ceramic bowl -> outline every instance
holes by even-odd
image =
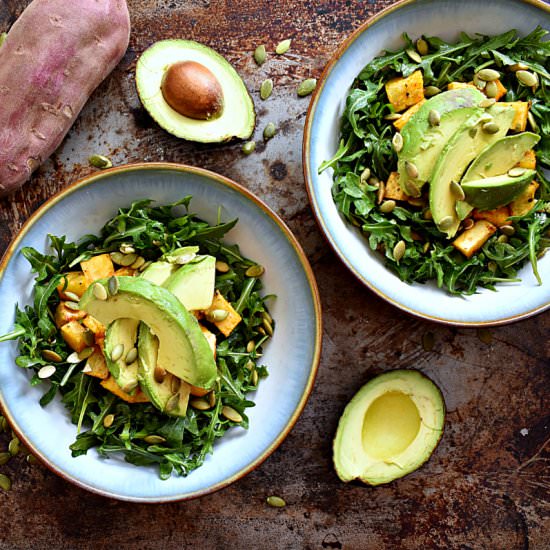
[[[42,251],[47,248],[47,233],[65,234],[70,241],[99,230],[106,221],[134,200],[149,198],[160,204],[166,204],[192,194],[191,210],[207,221],[216,222],[220,206],[222,220],[239,219],[238,225],[225,236],[226,242],[238,244],[245,255],[258,261],[267,268],[263,279],[265,292],[277,295],[270,309],[277,324],[273,339],[266,346],[262,362],[269,368],[269,377],[261,381],[253,399],[257,405],[247,411],[251,423],[248,430],[233,428],[215,444],[214,454],[209,456],[203,465],[186,477],[173,476],[164,482],[159,478],[156,468],[138,467],[125,463],[121,456],[103,460],[93,449],[85,456],[72,459],[69,447],[76,437],[76,429],[59,399],[44,408],[37,403],[45,387],[30,387],[28,373],[14,364],[18,349],[14,342],[0,344],[0,407],[25,446],[56,473],[79,486],[102,495],[122,500],[146,502],[164,502],[197,497],[221,488],[244,476],[269,456],[287,435],[304,407],[313,384],[320,356],[321,334],[320,304],[313,273],[298,243],[284,223],[264,204],[244,188],[228,179],[201,169],[172,164],[141,164],[96,173],[76,183],[47,202],[30,218],[4,256],[0,269],[0,295],[4,296],[0,316],[0,334],[8,333],[13,325],[15,304],[31,303],[33,279],[27,262],[20,252],[23,247],[30,246]]]
[[[424,318],[449,324],[467,326],[489,326],[515,321],[545,310],[550,306],[550,254],[538,262],[543,285],[539,286],[528,263],[520,272],[521,283],[498,284],[498,291],[482,290],[474,295],[462,298],[451,296],[433,284],[406,284],[385,267],[381,257],[369,249],[365,239],[340,216],[331,196],[332,170],[327,170],[319,175],[318,168],[323,161],[332,158],[338,146],[340,122],[348,90],[356,76],[367,63],[385,50],[395,50],[403,47],[402,33],[406,32],[412,37],[437,35],[448,41],[458,40],[460,31],[493,35],[515,28],[521,34],[526,34],[539,25],[550,29],[550,6],[535,0],[486,0],[482,3],[475,0],[408,0],[397,4],[371,18],[342,44],[326,66],[310,105],[305,127],[303,151],[304,173],[312,207],[324,234],[340,258],[361,282],[381,297],[405,311]]]

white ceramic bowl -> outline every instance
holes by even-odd
[[[550,6],[535,0],[460,0],[407,0],[391,7],[370,19],[342,44],[327,65],[312,99],[305,127],[303,154],[305,179],[313,209],[322,230],[335,251],[348,267],[367,287],[394,305],[412,314],[432,320],[450,324],[468,326],[496,325],[518,320],[543,311],[550,306],[550,254],[546,255],[539,263],[539,271],[544,285],[539,286],[528,263],[520,272],[521,283],[499,284],[497,292],[485,290],[468,297],[454,297],[437,288],[435,284],[406,284],[385,267],[381,257],[369,249],[365,239],[341,217],[331,197],[332,169],[327,170],[319,175],[318,168],[323,161],[332,158],[338,146],[340,122],[349,88],[360,71],[368,62],[385,50],[395,50],[403,47],[402,33],[406,32],[413,38],[436,35],[448,41],[458,40],[460,31],[493,35],[515,28],[521,34],[526,34],[539,25],[550,30]]]
[[[17,350],[15,342],[0,343],[0,404],[13,428],[27,447],[57,474],[84,488],[106,496],[124,500],[147,502],[163,502],[191,498],[217,490],[240,478],[266,459],[287,435],[305,405],[313,384],[320,356],[321,334],[320,303],[312,271],[299,245],[283,222],[265,205],[245,189],[226,178],[201,169],[165,163],[128,166],[97,173],[73,185],[46,203],[31,217],[4,256],[0,269],[0,295],[4,297],[0,314],[0,335],[10,331],[13,325],[15,304],[28,304],[31,300],[33,282],[28,263],[20,253],[22,247],[31,246],[41,251],[46,250],[48,233],[67,235],[69,241],[99,230],[106,221],[134,200],[149,198],[160,204],[167,204],[188,195],[193,195],[190,210],[211,223],[217,220],[219,206],[223,221],[239,218],[238,225],[225,236],[226,243],[238,243],[243,253],[266,267],[263,279],[265,292],[278,296],[269,308],[276,322],[275,337],[266,345],[262,363],[268,365],[269,377],[261,381],[254,398],[256,406],[246,411],[250,421],[249,430],[233,428],[215,444],[214,455],[208,456],[203,466],[186,477],[173,476],[165,481],[160,480],[156,468],[131,466],[120,457],[102,460],[92,448],[85,457],[72,458],[69,446],[75,439],[76,430],[59,398],[43,409],[38,402],[45,390],[44,386],[30,387],[28,373],[15,365]]]

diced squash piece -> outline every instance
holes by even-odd
[[[70,348],[77,352],[79,352],[93,344],[93,336],[87,328],[83,326],[77,321],[73,320],[61,327],[60,331],[63,338]]]
[[[97,348],[92,355],[88,358],[86,364],[84,368],[83,373],[93,377],[99,378],[103,380],[108,378],[110,374],[106,364],[105,358],[102,352]]]
[[[515,111],[515,114],[510,130],[516,132],[521,132],[525,131],[527,123],[527,119],[529,108],[529,102],[516,101],[514,102],[500,102],[499,105],[503,105],[513,107]]]
[[[417,70],[407,77],[396,77],[386,82],[385,89],[389,100],[396,112],[400,112],[424,99],[423,76],[421,71]]]
[[[510,215],[509,209],[506,205],[496,209],[484,211],[479,211],[475,208],[471,216],[476,220],[486,220],[498,227],[505,225],[509,223],[508,219]]]
[[[85,275],[88,285],[97,280],[100,279],[112,276],[115,272],[113,263],[109,254],[105,253],[93,257],[87,260],[81,262],[81,267]]]
[[[411,117],[419,110],[423,103],[427,100],[423,97],[419,102],[414,105],[410,107],[402,114],[400,118],[396,120],[393,124],[398,130],[401,130]]]
[[[521,216],[529,212],[534,206],[536,202],[535,198],[535,194],[539,186],[539,185],[536,181],[532,181],[529,185],[523,192],[520,196],[510,203],[509,207],[511,216]]]
[[[77,272],[69,272],[64,275],[57,287],[57,291],[62,299],[67,300],[69,299],[64,292],[71,292],[81,297],[88,286],[84,273],[80,271]]]
[[[202,397],[209,393],[210,393],[211,390],[190,385],[190,394],[196,397]]]
[[[113,273],[117,276],[135,276],[137,270],[133,269],[130,267],[126,267],[122,266]]]
[[[65,302],[61,301],[58,305],[55,312],[55,323],[58,329],[62,327],[62,326],[72,321],[77,321],[85,318],[87,314],[85,311],[79,310],[73,310],[65,306]]]
[[[205,327],[202,325],[200,325],[200,328],[206,339],[214,355],[215,358],[216,356],[216,335],[211,332]]]
[[[146,395],[142,392],[140,388],[137,388],[134,394],[131,395],[123,391],[122,389],[116,382],[112,375],[107,378],[101,381],[100,384],[106,389],[117,396],[129,403],[144,403],[149,401]]]
[[[211,306],[208,311],[212,311],[218,309],[220,309],[228,312],[228,316],[222,321],[214,322],[215,326],[226,336],[229,336],[236,326],[241,322],[242,318],[234,309],[231,305],[221,294],[217,289],[216,291]]]
[[[93,332],[95,336],[104,336],[106,331],[106,327],[95,318],[91,315],[87,315],[82,321],[83,325]]]
[[[399,172],[391,172],[385,185],[384,196],[385,199],[391,199],[401,201],[406,201],[409,197],[403,190],[399,184]]]
[[[531,150],[526,151],[523,158],[517,163],[517,166],[528,169],[536,169],[536,155],[535,151],[531,149]]]
[[[469,87],[477,88],[476,87],[473,83],[474,82],[450,82],[447,86],[447,90],[452,90],[461,89]]]
[[[497,92],[495,96],[492,97],[497,101],[506,94],[507,90],[500,81],[501,80],[497,79],[494,81],[497,87]]]
[[[459,237],[452,242],[452,245],[468,258],[470,258],[475,252],[479,250],[488,239],[492,235],[496,232],[497,228],[491,223],[485,220],[478,220],[473,226],[473,227],[461,233]]]

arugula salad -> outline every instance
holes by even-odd
[[[458,41],[450,44],[435,36],[423,36],[414,41],[404,33],[404,49],[385,52],[366,65],[355,80],[347,96],[338,151],[319,167],[319,173],[331,167],[333,171],[332,198],[343,217],[364,234],[370,248],[384,256],[387,267],[406,283],[433,281],[453,295],[470,295],[482,287],[495,290],[497,283],[518,281],[517,272],[528,261],[538,281],[542,285],[536,262],[550,245],[550,183],[547,176],[550,165],[550,42],[547,31],[539,27],[522,38],[514,29],[496,36],[470,36],[463,31]]]
[[[44,407],[59,394],[77,429],[76,441],[69,447],[76,458],[94,447],[102,458],[121,453],[127,461],[138,466],[156,465],[162,480],[173,474],[184,475],[199,467],[213,450],[213,443],[233,426],[248,428],[247,409],[255,405],[247,396],[268,373],[261,361],[263,347],[273,334],[274,322],[265,303],[270,297],[262,294],[263,266],[243,256],[236,245],[225,244],[223,237],[238,221],[206,223],[190,211],[190,196],[171,204],[157,207],[149,200],[136,201],[108,221],[97,235],[86,235],[77,242],[67,242],[66,237],[49,235],[51,255],[28,247],[21,250],[35,274],[34,305],[16,309],[14,330],[0,341],[18,339],[17,366],[30,370],[32,385],[47,383],[48,387],[39,402]]]

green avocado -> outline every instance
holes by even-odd
[[[347,405],[340,419],[333,445],[333,462],[339,479],[346,482],[358,479],[370,485],[378,485],[390,482],[415,470],[428,460],[442,436],[445,417],[445,404],[440,391],[434,383],[418,371],[410,370],[394,370],[375,377],[360,389]]]
[[[123,391],[130,394],[135,390],[138,385],[138,378],[137,374],[138,368],[137,355],[134,360],[127,363],[126,359],[128,354],[136,345],[137,335],[139,320],[125,318],[121,318],[113,321],[108,327],[106,331],[104,353],[107,366],[112,376]],[[121,355],[113,361],[113,352],[116,347],[122,345],[122,351]]]
[[[442,151],[431,175],[429,201],[433,219],[439,230],[450,238],[455,235],[460,223],[456,208],[457,197],[452,192],[451,182],[460,182],[467,167],[485,148],[504,136],[510,128],[514,115],[514,109],[497,103],[486,110],[479,108],[464,122],[447,143]],[[496,124],[497,130],[493,133],[484,130],[483,126],[490,122]]]
[[[165,261],[159,261],[161,260],[151,263],[139,276],[145,279],[160,286],[161,286],[171,274],[175,272],[178,266],[172,263]]]
[[[165,370],[193,385],[204,388],[210,388],[216,379],[217,371],[213,353],[194,316],[188,312],[174,295],[167,290],[142,278],[121,276],[117,277],[119,288],[115,295],[110,294],[106,300],[99,300],[92,291],[97,283],[107,287],[107,279],[99,280],[88,288],[79,302],[79,307],[108,327],[115,319],[126,318],[144,322],[159,339],[158,360]]]
[[[519,168],[517,176],[512,176],[505,174],[461,183],[465,193],[467,202],[473,206],[480,210],[491,210],[507,204],[517,198],[528,186],[535,176],[536,170],[525,170],[522,174]]]
[[[402,129],[403,147],[398,156],[398,169],[400,180],[400,186],[410,195],[414,195],[416,190],[407,188],[407,182],[411,180],[419,191],[425,183],[429,180],[441,152],[450,138],[472,113],[472,108],[477,107],[485,97],[480,91],[472,87],[443,92],[427,100],[405,125]],[[406,170],[406,163],[412,163],[418,169],[418,175],[412,179]],[[440,121],[438,125],[430,124],[430,113],[435,111],[440,115]]]
[[[253,132],[255,125],[255,112],[252,100],[243,81],[231,64],[211,48],[193,41],[177,39],[159,41],[146,50],[138,60],[136,68],[136,84],[139,97],[147,111],[160,126],[170,133],[178,137],[197,142],[222,142],[237,138],[247,139]],[[204,119],[190,117],[188,111],[177,111],[167,99],[163,84],[171,68],[186,62],[211,76],[209,84],[220,91],[215,94],[220,95],[215,116],[208,116]],[[204,98],[197,93],[195,85],[201,79],[192,74],[184,84],[187,88],[187,103],[199,109]]]
[[[464,175],[461,183],[504,174],[521,160],[526,152],[534,147],[540,139],[539,135],[528,132],[524,132],[519,134],[504,137],[496,141],[485,149],[479,155],[472,163]]]

